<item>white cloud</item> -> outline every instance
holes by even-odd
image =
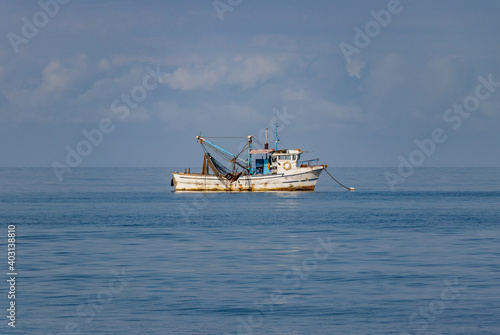
[[[226,75],[226,71],[224,68],[216,66],[217,67],[197,68],[193,68],[189,69],[184,67],[180,67],[172,73],[165,74],[160,80],[165,83],[170,87],[174,89],[191,90],[198,88],[209,88],[213,86],[222,78]]]
[[[280,74],[287,62],[286,59],[280,59],[276,57],[256,55],[258,56],[239,56],[229,60],[224,60],[213,62],[209,64],[201,66],[181,66],[171,73],[164,74],[161,81],[166,83],[170,88],[184,90],[186,91],[200,88],[205,89],[209,89],[219,85],[236,85],[244,88],[254,87],[257,83],[262,82]]]
[[[254,86],[259,81],[264,81],[280,73],[281,71],[279,61],[268,56],[241,57],[241,56],[234,59],[230,70],[228,74],[227,80],[229,84],[233,84],[240,85],[246,88]]]
[[[363,60],[355,58],[346,64],[346,69],[349,74],[350,77],[356,77],[359,79],[361,75],[361,72],[366,65],[366,64]]]
[[[302,100],[306,99],[307,95],[307,94],[304,89],[299,89],[285,88],[282,92],[282,96],[285,101],[291,101]]]
[[[23,86],[16,83],[8,84],[2,88],[2,93],[10,106],[14,108],[7,110],[15,119],[27,121],[47,122],[61,119],[61,115],[64,118],[71,118],[71,114],[76,112],[79,108],[71,99],[75,92],[75,88],[91,75],[89,69],[87,55],[80,53],[72,57],[60,59],[52,58],[39,67],[36,63],[27,71],[23,74],[22,78]],[[65,105],[69,103],[70,109]]]
[[[66,62],[69,64],[66,67],[62,62],[52,59],[42,72],[42,82],[40,89],[47,92],[61,91],[69,89],[74,84],[84,76],[86,75],[87,69],[87,56],[84,54],[78,54],[73,58]]]
[[[108,60],[110,59],[102,58],[98,65],[99,70],[106,72],[110,70],[111,66],[111,62]]]
[[[147,109],[142,106],[138,106],[136,109],[132,109],[130,112],[129,117],[125,120],[128,121],[149,121],[151,118],[150,113]]]
[[[133,65],[120,71],[111,71],[103,73],[97,73],[93,76],[99,76],[94,82],[86,91],[78,95],[76,103],[88,106],[101,105],[107,106],[108,112],[113,101],[116,99],[122,100],[124,95],[130,95],[133,88],[138,85],[142,85],[143,80],[147,72],[144,66],[137,64],[133,64]],[[97,68],[101,66],[104,61],[100,61],[97,65]],[[148,98],[152,93],[153,92],[148,92]]]

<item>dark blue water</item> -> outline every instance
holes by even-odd
[[[315,193],[204,193],[171,193],[170,181],[172,169],[102,169],[98,168],[76,169],[60,184],[51,169],[6,169],[0,169],[1,256],[5,264],[0,275],[4,283],[0,299],[3,320],[0,333],[35,334],[413,334],[500,334],[500,168],[460,169],[420,168],[392,193],[384,176],[385,169],[349,168],[329,169],[341,182],[356,187],[356,192],[347,192],[322,174]],[[16,329],[7,326],[7,227],[16,225],[17,244]]]

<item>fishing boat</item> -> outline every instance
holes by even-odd
[[[245,191],[249,192],[258,191],[264,192],[269,191],[314,191],[316,184],[321,173],[326,168],[328,164],[319,164],[319,159],[300,161],[303,151],[299,149],[279,149],[278,126],[276,122],[275,127],[275,149],[269,149],[267,139],[267,127],[265,134],[265,143],[263,148],[257,149],[252,147],[256,140],[253,135],[247,136],[247,143],[241,152],[236,155],[220,147],[201,136],[196,136],[197,141],[201,144],[204,152],[203,165],[200,173],[193,173],[187,169],[183,172],[173,172],[171,184],[176,192],[181,191],[215,191],[232,192]],[[215,158],[215,154],[231,164],[229,168]],[[242,159],[241,155],[246,151],[247,159]]]

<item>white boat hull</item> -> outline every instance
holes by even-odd
[[[314,191],[315,186],[322,171],[326,166],[322,165],[299,167],[283,173],[260,175],[250,175],[242,176],[237,180],[231,183],[229,180],[214,175],[173,172],[173,184],[175,191],[196,191],[209,192],[214,191],[233,192],[241,192],[290,191]]]

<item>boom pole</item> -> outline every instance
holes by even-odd
[[[214,144],[200,136],[196,136],[196,138],[199,142],[201,144],[205,143],[206,144],[213,149],[213,150],[218,151],[228,156],[232,159],[234,159],[238,160],[240,164],[236,163],[239,165],[243,164],[246,166],[248,166],[247,162],[228,151]]]

